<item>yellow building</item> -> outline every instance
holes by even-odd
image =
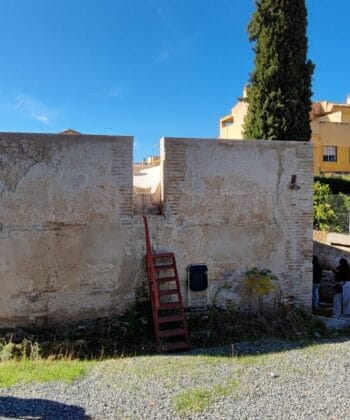
[[[311,118],[312,137],[311,140],[314,144],[314,172],[317,173],[321,172],[344,173],[350,172],[350,97],[348,96],[346,104],[340,104],[323,101],[314,103],[312,107]]]
[[[232,108],[230,114],[220,118],[220,133],[219,138],[226,139],[243,139],[243,134],[242,132],[244,120],[248,109],[248,105],[246,100],[247,96],[247,86],[244,87],[242,99],[237,102]]]
[[[312,132],[311,140],[314,145],[314,173],[350,173],[350,95],[348,95],[347,101],[343,104],[333,103],[325,101],[313,103],[310,115],[310,121]],[[219,138],[228,139],[243,139],[242,130],[245,116],[249,105],[243,100],[246,96],[246,88],[242,98],[231,110],[230,114],[220,119],[220,133]]]

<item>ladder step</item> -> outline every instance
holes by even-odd
[[[170,303],[160,303],[158,309],[159,310],[175,309],[179,309],[183,307],[182,306],[180,302],[172,302]]]
[[[176,268],[174,264],[164,264],[162,265],[157,265],[159,266],[155,265],[154,267],[156,271],[163,270],[168,270]]]
[[[179,290],[177,289],[172,289],[168,290],[159,290],[159,296],[166,296],[170,295],[179,294]]]
[[[189,344],[186,342],[180,341],[182,342],[178,342],[166,343],[161,344],[160,349],[162,351],[180,350],[182,349],[184,350],[189,348]]]
[[[172,281],[176,281],[177,279],[178,278],[174,276],[172,277],[160,277],[156,279],[158,283],[168,282]]]
[[[174,257],[174,253],[170,252],[168,253],[152,254],[152,258],[154,259],[161,258],[169,258]]]
[[[163,316],[158,318],[158,322],[159,324],[164,323],[175,322],[184,321],[184,319],[182,315],[170,315],[166,316]]]
[[[173,337],[177,336],[186,335],[186,329],[182,328],[173,328],[175,329],[171,329],[163,330],[159,331],[159,336],[162,338],[169,337]]]

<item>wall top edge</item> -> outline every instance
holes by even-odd
[[[55,140],[59,141],[62,140],[79,141],[90,140],[94,141],[99,140],[110,141],[114,141],[118,142],[122,141],[133,142],[133,136],[121,135],[113,135],[85,134],[76,134],[50,133],[21,132],[0,132],[0,139],[7,139],[13,141],[20,141],[24,139],[41,140],[45,141],[46,140],[54,141]]]
[[[162,139],[165,143],[175,141],[180,142],[185,144],[199,142],[211,144],[226,145],[234,146],[241,145],[258,145],[264,147],[274,146],[279,147],[284,146],[288,147],[303,146],[307,146],[312,147],[312,142],[310,141],[306,142],[302,141],[293,141],[271,140],[242,140],[228,139],[206,138],[194,138],[172,137],[163,137]]]

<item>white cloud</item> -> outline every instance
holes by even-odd
[[[154,63],[161,63],[171,58],[171,54],[169,50],[167,49],[163,49],[159,55],[155,58]]]
[[[16,110],[20,108],[23,102],[23,99],[20,99],[15,107]]]
[[[50,122],[49,117],[46,115],[34,115],[33,118],[48,125]]]
[[[157,64],[162,63],[170,59],[174,59],[179,55],[184,53],[187,49],[188,45],[192,38],[193,34],[189,36],[184,28],[183,22],[179,20],[179,16],[176,12],[173,6],[171,6],[169,0],[148,0],[150,7],[161,22],[164,35],[162,38],[162,42],[159,53],[154,57],[153,63]]]
[[[111,89],[110,90],[107,94],[108,97],[121,97],[125,90],[126,89],[122,86],[118,86]]]
[[[93,91],[89,91],[88,95],[96,97],[108,97],[113,98],[122,97],[127,90],[128,89],[124,86],[120,85],[116,85],[109,88],[104,87]]]
[[[166,1],[162,0],[149,0],[149,3],[155,12],[161,19],[166,20],[171,16],[171,10],[169,5]]]
[[[16,104],[13,108],[17,111],[20,112],[30,118],[38,121],[48,126],[52,121],[56,114],[56,112],[51,109],[49,109],[47,105],[40,101],[36,99],[31,95],[22,94],[17,96],[16,100]]]

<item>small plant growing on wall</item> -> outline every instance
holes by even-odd
[[[257,301],[258,305],[259,313],[263,314],[264,298],[271,294],[272,292],[276,291],[277,287],[273,282],[279,279],[270,270],[266,269],[260,270],[256,267],[251,268],[253,269],[247,270],[244,274],[243,287],[243,291],[249,301],[249,312],[252,308],[252,302]]]

